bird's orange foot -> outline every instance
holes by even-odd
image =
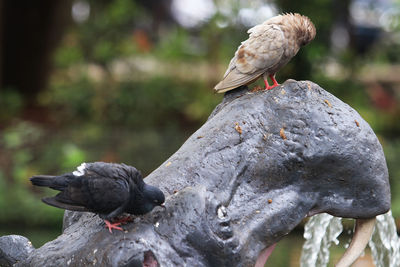
[[[280,85],[278,84],[270,86],[268,86],[270,85],[266,86],[265,90],[270,90]]]
[[[129,216],[124,216],[126,217],[118,218],[117,220],[113,220],[113,223],[126,224],[133,221],[133,218]]]
[[[108,228],[109,232],[112,233],[112,229],[114,229],[118,230],[123,231],[123,228],[119,227],[120,224],[121,226],[121,222],[116,222],[112,223],[107,220],[104,220],[105,223],[107,228]]]
[[[276,81],[275,76],[276,75],[269,75],[269,76],[271,79],[273,83],[273,84],[271,87],[269,84],[267,78],[264,78],[265,88],[265,90],[270,90],[279,85],[280,84]]]

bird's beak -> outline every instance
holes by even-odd
[[[164,210],[165,212],[166,208],[166,207],[164,203],[162,203],[161,205],[160,203],[160,208],[161,206]]]

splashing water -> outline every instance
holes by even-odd
[[[306,240],[303,246],[300,266],[303,267],[326,266],[329,261],[329,248],[332,242],[338,244],[339,242],[337,238],[343,230],[343,227],[341,222],[341,218],[335,217],[328,214],[319,214],[310,218],[310,219],[305,226],[304,237]]]
[[[343,219],[326,214],[319,214],[310,218],[310,219],[305,226],[304,234],[305,242],[302,250],[300,266],[305,267],[319,266],[324,267],[329,263],[329,249],[333,241],[337,245],[339,242],[337,238],[343,230],[342,221]],[[395,222],[390,210],[388,213],[377,216],[375,228],[369,244],[376,267],[396,267],[400,266],[400,240],[397,234]]]
[[[369,244],[376,267],[393,267],[400,266],[400,240],[397,234],[395,222],[390,210],[388,213],[381,215],[377,216],[375,228],[371,239],[369,242]]]

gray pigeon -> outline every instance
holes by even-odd
[[[51,188],[62,192],[53,197],[42,198],[43,202],[49,205],[64,209],[76,211],[86,211],[96,213],[104,220],[110,232],[113,229],[123,230],[118,225],[127,220],[126,219],[112,223],[109,221],[124,213],[136,215],[140,215],[148,213],[156,206],[162,206],[165,200],[163,192],[158,188],[144,183],[141,174],[136,168],[123,164],[119,164],[99,162],[93,163],[84,163],[79,166],[76,171],[58,176],[37,175],[30,178],[33,185]]]

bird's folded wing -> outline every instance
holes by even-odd
[[[259,25],[249,30],[250,35],[249,39],[242,43],[242,44],[236,52],[234,57],[231,61],[222,81],[216,85],[214,89],[218,92],[223,92],[247,84],[261,76],[265,72],[279,63],[283,55],[286,44],[283,31],[277,25]]]
[[[43,202],[51,206],[74,211],[90,211],[86,207],[78,205],[70,204],[59,201],[56,197],[49,197],[41,199]]]
[[[130,191],[129,186],[126,181],[122,179],[99,177],[89,176],[91,177],[82,176],[76,179],[81,179],[79,186],[71,185],[51,199],[42,200],[49,204],[58,207],[73,210],[87,210],[95,212],[106,213],[124,205],[130,199]]]
[[[267,70],[277,64],[281,59],[287,42],[281,29],[281,28],[275,25],[259,25],[264,27],[264,31],[259,30],[251,32],[249,39],[244,42],[235,54],[236,60],[235,65],[239,72],[251,74],[258,72],[261,70]]]
[[[234,69],[230,71],[224,79],[215,86],[214,90],[219,93],[222,93],[240,86],[248,84],[257,79],[263,74],[263,70],[256,73],[250,74],[243,73],[234,68]]]

